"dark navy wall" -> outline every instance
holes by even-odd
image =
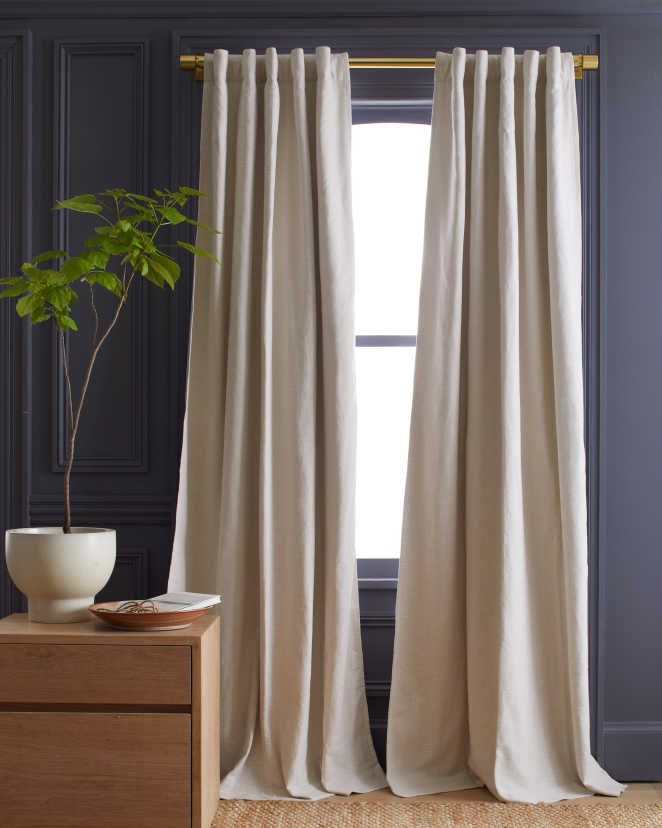
[[[662,507],[662,139],[662,15],[603,20],[603,175],[602,190],[604,222],[602,245],[604,272],[602,303],[602,417],[600,525],[603,597],[600,624],[600,717],[603,721],[602,747],[612,769],[623,776],[649,778],[662,770]]]
[[[223,47],[231,49],[328,45],[360,55],[425,55],[460,44],[470,48],[543,48],[556,43],[569,50],[601,53],[600,72],[587,76],[578,87],[584,172],[585,294],[585,349],[590,526],[591,679],[594,747],[599,758],[621,779],[662,779],[662,522],[662,438],[658,425],[662,420],[662,274],[662,1],[553,0],[412,0],[234,0],[0,0],[0,271],[7,274],[37,250],[76,242],[84,228],[58,220],[48,208],[58,196],[120,184],[138,188],[196,181],[200,85],[176,67],[178,53]],[[119,563],[106,595],[143,596],[165,588],[172,532],[185,375],[189,292],[183,285],[173,298],[141,288],[110,349],[100,362],[80,446],[73,489],[75,522],[118,527]],[[52,331],[28,329],[0,302],[0,527],[50,524],[59,521],[62,454],[62,378]],[[367,571],[360,596],[369,701],[376,740],[383,745],[393,631],[394,583],[372,579]],[[22,608],[0,560],[0,616]],[[363,98],[371,95],[368,73],[355,80]],[[392,97],[410,94],[393,79]]]

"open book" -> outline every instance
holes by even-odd
[[[220,595],[206,594],[187,592],[174,592],[157,596],[151,599],[157,604],[159,611],[163,612],[170,611],[178,611],[200,609],[210,607],[221,603],[221,599]]]

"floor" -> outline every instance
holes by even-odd
[[[236,827],[249,828],[329,828],[333,825],[345,828],[417,828],[426,827],[503,828],[514,826],[521,828],[590,828],[662,828],[662,783],[636,783],[629,785],[621,797],[588,797],[547,805],[498,804],[484,788],[403,799],[395,796],[387,789],[348,797],[334,797],[314,802],[250,801],[236,800],[221,801],[213,824],[214,828]]]
[[[607,797],[586,797],[586,801],[593,801],[597,799],[606,805],[624,802],[631,804],[645,804],[658,802],[662,803],[662,782],[656,783],[629,783],[621,798]],[[463,791],[457,791],[413,798],[408,801],[472,801],[495,802],[494,797],[484,788]],[[356,800],[365,800],[376,799],[396,801],[400,799],[387,789],[383,789],[365,794],[354,794],[350,798]],[[574,801],[581,802],[582,798]]]

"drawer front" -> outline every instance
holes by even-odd
[[[53,644],[16,644],[0,645],[0,703],[41,704],[85,704],[180,705],[191,705],[191,650],[189,646]]]
[[[0,812],[3,826],[14,828],[189,828],[191,822],[190,772],[191,727],[189,714],[161,713],[60,713],[0,712]]]

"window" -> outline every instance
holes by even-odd
[[[365,123],[353,125],[352,146],[352,175],[356,265],[356,353],[358,410],[356,547],[358,558],[399,558],[412,396],[430,133],[430,125],[417,123]]]

